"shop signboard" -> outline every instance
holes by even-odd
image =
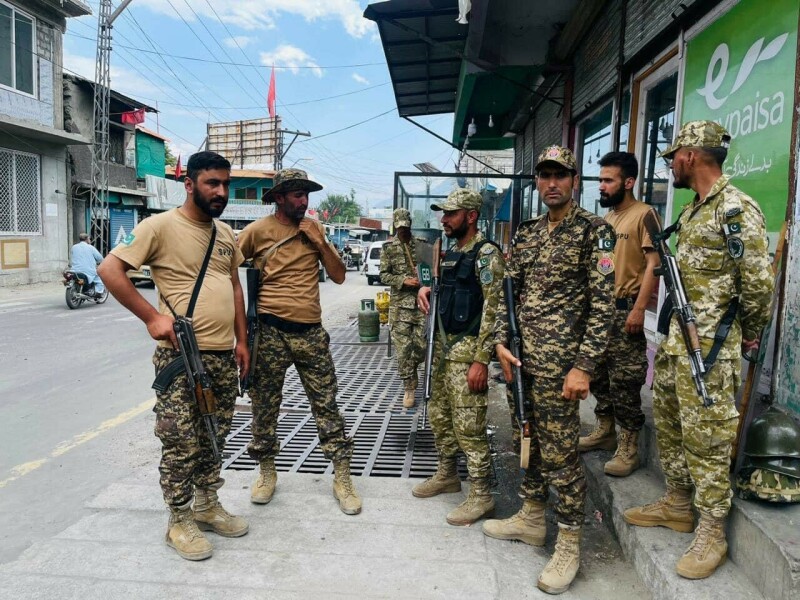
[[[735,185],[757,200],[765,214],[772,247],[784,220],[788,200],[792,119],[794,108],[794,91],[799,3],[795,0],[772,0],[767,11],[761,0],[742,0],[687,43],[683,93],[682,122],[701,119],[711,119],[723,125],[733,138],[724,170]],[[676,194],[673,215],[677,216],[680,206],[691,200],[692,193],[683,192]]]

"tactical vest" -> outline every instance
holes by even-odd
[[[468,252],[461,252],[451,249],[447,252],[441,264],[440,275],[439,304],[438,311],[444,331],[448,334],[460,334],[475,336],[479,333],[484,299],[481,285],[475,273],[475,265],[480,249],[490,240],[481,240]]]

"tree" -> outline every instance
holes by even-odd
[[[357,223],[359,218],[362,214],[361,207],[355,199],[355,192],[352,188],[349,195],[339,194],[328,194],[325,200],[321,202],[317,209],[323,221],[333,223]]]
[[[177,162],[177,157],[173,153],[169,145],[165,143],[165,162],[167,166],[175,166]]]

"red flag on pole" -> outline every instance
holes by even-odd
[[[178,180],[182,175],[181,157],[179,154],[179,156],[176,163],[175,170],[175,180]]]
[[[274,65],[273,65],[271,73],[270,81],[267,99],[268,110],[269,112],[270,118],[275,119],[276,88],[275,79]]]
[[[142,108],[137,110],[126,112],[121,113],[121,122],[125,124],[140,124],[145,122],[145,110],[146,109]]]

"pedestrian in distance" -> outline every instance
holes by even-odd
[[[257,353],[250,391],[253,412],[252,431],[253,437],[248,449],[250,456],[259,463],[259,473],[251,489],[251,503],[268,504],[273,496],[277,481],[275,458],[280,450],[277,427],[286,370],[294,363],[302,382],[317,426],[322,452],[334,465],[333,494],[345,515],[359,514],[363,505],[350,476],[350,462],[354,443],[347,435],[345,422],[336,405],[337,382],[330,346],[330,336],[322,326],[318,271],[320,260],[331,280],[340,285],[345,280],[345,266],[335,248],[326,238],[322,224],[305,216],[311,192],[322,190],[321,185],[309,179],[305,171],[297,169],[284,169],[275,174],[274,185],[265,196],[265,201],[276,205],[275,213],[249,224],[239,236],[239,246],[246,259],[251,259],[261,274],[257,308],[260,331]]]
[[[94,284],[94,292],[97,297],[102,296],[105,288],[101,279],[97,273],[97,267],[104,260],[100,253],[91,243],[90,236],[86,233],[79,233],[79,242],[73,245],[70,252],[70,265],[72,270],[83,273],[87,276],[87,283]]]
[[[694,386],[689,357],[676,316],[665,313],[667,330],[656,356],[654,366],[653,409],[659,453],[667,487],[665,495],[654,503],[626,510],[624,520],[636,526],[661,526],[683,532],[695,532],[694,540],[675,566],[678,574],[689,579],[707,578],[725,561],[727,552],[725,524],[732,497],[729,475],[730,457],[739,417],[733,400],[740,383],[741,354],[757,347],[760,333],[769,320],[774,281],[768,251],[765,218],[756,201],[731,184],[722,170],[732,138],[723,127],[712,121],[690,121],[681,128],[674,142],[661,155],[671,167],[674,188],[694,190],[694,199],[682,209],[676,222],[676,258],[687,297],[693,310],[706,370],[705,387],[714,404],[705,407]],[[692,489],[699,520],[695,529],[692,508]]]
[[[638,162],[633,154],[626,152],[610,152],[597,161],[600,168],[600,205],[610,210],[604,218],[615,229],[614,264],[615,285],[614,294],[614,311],[607,348],[593,375],[590,390],[597,402],[594,412],[597,418],[597,425],[589,434],[579,439],[579,452],[597,449],[616,450],[614,457],[604,465],[605,474],[621,477],[627,476],[639,467],[638,441],[645,419],[641,406],[641,389],[645,382],[647,373],[647,342],[644,331],[645,310],[658,281],[653,270],[659,265],[658,257],[644,225],[644,216],[653,209],[646,204],[635,199],[633,191],[638,173]],[[616,432],[617,423],[621,428]]]
[[[456,471],[456,454],[459,449],[466,455],[468,471],[471,483],[468,497],[445,517],[450,525],[468,525],[493,512],[495,504],[490,489],[490,453],[486,430],[488,398],[488,364],[492,357],[494,320],[499,303],[504,263],[500,249],[477,231],[482,201],[480,193],[467,189],[457,189],[450,193],[444,203],[430,206],[432,210],[443,211],[442,222],[445,235],[455,242],[440,263],[440,290],[438,314],[434,315],[438,328],[433,358],[432,395],[429,404],[429,416],[438,454],[438,465],[435,475],[414,487],[412,493],[415,497],[424,498],[461,491],[461,483]],[[430,287],[422,287],[417,295],[420,308],[426,315],[430,308]]]
[[[380,261],[380,274],[381,282],[391,287],[389,311],[389,323],[392,340],[397,354],[398,374],[404,383],[403,407],[412,408],[415,403],[415,393],[418,383],[418,366],[424,361],[425,343],[425,317],[417,307],[417,294],[420,286],[415,263],[416,242],[411,234],[411,215],[407,209],[399,208],[393,212],[393,222],[396,238],[383,246]]]
[[[511,365],[521,366],[525,393],[533,410],[527,417],[532,429],[529,460],[520,490],[524,505],[518,513],[507,519],[486,521],[482,529],[487,536],[500,539],[513,539],[539,546],[545,545],[545,509],[550,486],[555,488],[557,499],[555,510],[559,528],[554,554],[539,576],[537,586],[546,593],[559,594],[568,589],[579,568],[580,537],[584,516],[586,489],[585,473],[578,452],[579,428],[579,402],[588,396],[591,378],[604,353],[613,316],[614,230],[604,219],[580,207],[572,198],[579,181],[575,157],[567,147],[550,146],[541,153],[535,167],[537,191],[548,213],[520,224],[512,243],[512,252],[506,270],[514,285],[516,312],[522,339],[522,362],[515,359],[508,348],[508,316],[503,310],[498,313],[495,335],[497,356],[507,381],[513,381]]]
[[[217,219],[227,206],[231,164],[219,154],[200,151],[189,158],[185,182],[186,198],[182,206],[143,220],[104,260],[99,270],[112,296],[146,324],[148,332],[158,343],[153,359],[157,374],[180,355],[174,324],[176,315],[190,315],[204,368],[210,379],[216,402],[217,446],[222,447],[230,430],[238,388],[238,369],[245,375],[249,359],[246,341],[246,321],[238,268],[243,258],[236,245],[233,229]],[[221,477],[221,462],[215,458],[212,441],[203,425],[200,408],[185,371],[176,376],[164,393],[158,393],[154,409],[156,416],[155,432],[163,445],[159,469],[162,492],[170,514],[165,541],[187,560],[200,560],[212,556],[212,546],[200,529],[209,530],[226,537],[239,537],[249,532],[246,520],[227,512],[219,502],[218,491],[225,481]],[[139,293],[126,275],[127,270],[139,268],[143,264],[148,264],[159,293],[158,311]],[[203,265],[207,262],[207,270],[201,275]]]

